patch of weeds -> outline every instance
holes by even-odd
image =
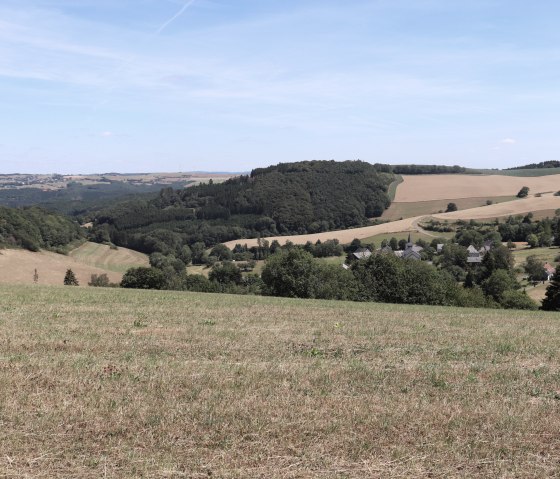
[[[140,319],[136,319],[135,321],[134,319],[133,326],[135,328],[143,328],[147,327],[147,324],[141,321]]]
[[[514,345],[512,343],[508,342],[499,342],[496,347],[496,351],[498,354],[505,355],[509,354],[515,351]]]
[[[542,366],[532,370],[531,372],[535,378],[539,378],[548,373],[548,367],[544,366]]]
[[[432,386],[439,389],[446,389],[450,386],[449,385],[445,380],[439,373],[433,372],[430,375],[429,380]]]
[[[205,320],[200,322],[199,321],[199,325],[208,326],[212,326],[216,325],[216,322],[214,321],[209,320]]]
[[[99,375],[102,379],[117,379],[121,377],[122,375],[122,370],[116,366],[112,364],[108,364],[110,365],[105,366],[102,371]]]

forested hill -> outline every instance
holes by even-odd
[[[541,169],[556,168],[560,168],[560,161],[554,160],[549,160],[551,161],[546,161],[538,163],[534,163],[517,167],[507,168],[507,170],[533,169]]]
[[[76,222],[58,214],[50,212],[38,207],[12,208],[0,206],[0,247],[19,247],[33,251],[44,249],[63,251],[68,244],[85,237],[83,230]]]
[[[282,234],[301,234],[366,225],[368,218],[380,216],[390,203],[387,191],[395,176],[390,172],[380,172],[371,164],[360,161],[309,161],[283,164],[253,170],[250,175],[237,177],[218,184],[212,182],[179,190],[164,188],[157,199],[146,201],[131,201],[117,205],[97,215],[95,222],[95,233],[101,241],[109,239],[119,245],[131,247],[148,253],[162,249],[161,243],[186,243],[203,242],[208,246],[227,240]]]

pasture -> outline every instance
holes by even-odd
[[[518,477],[537,478],[556,476],[559,467],[560,321],[554,313],[465,309],[149,291],[86,288],[1,285],[0,290],[0,416],[0,470],[4,477],[79,478],[117,477],[208,478]]]
[[[84,264],[115,272],[122,273],[126,272],[129,268],[141,266],[149,266],[148,255],[129,249],[120,247],[115,250],[106,245],[91,242],[87,242],[70,252],[69,256]]]

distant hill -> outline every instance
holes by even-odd
[[[285,234],[302,234],[367,225],[369,218],[380,216],[390,204],[388,190],[395,177],[391,172],[380,172],[371,164],[360,161],[308,161],[295,163],[287,163],[253,170],[251,174],[230,179],[219,184],[212,181],[180,190],[165,188],[155,200],[134,200],[118,204],[97,214],[93,223],[97,241],[110,240],[116,244],[149,253],[154,251],[171,252],[181,244],[201,242],[208,246],[228,240]]]

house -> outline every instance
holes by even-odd
[[[546,277],[547,277],[547,281],[550,281],[556,272],[556,268],[551,265],[550,263],[546,262],[544,265],[544,269]]]
[[[467,249],[468,255],[467,259],[467,263],[481,263],[485,255],[492,250],[493,246],[492,240],[486,240],[480,249],[476,249],[476,246],[470,245]]]
[[[379,253],[384,254],[394,254],[394,252],[390,245],[387,245],[385,246],[379,250],[378,249]]]
[[[443,250],[444,244],[437,244],[436,246],[436,250],[437,254],[441,254]]]
[[[353,254],[354,257],[358,259],[366,259],[370,257],[372,253],[371,252],[368,248],[359,247]]]
[[[467,249],[468,256],[467,257],[467,263],[481,263],[483,258],[484,253],[480,253],[483,249],[481,247],[481,250],[477,250],[473,245],[470,245]]]

